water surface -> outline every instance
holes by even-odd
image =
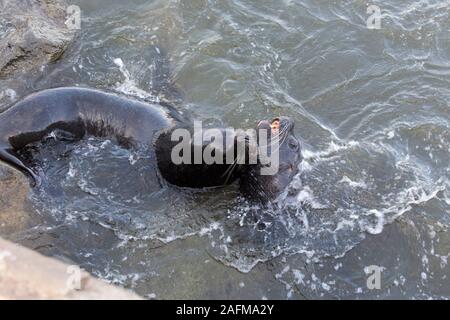
[[[10,238],[50,255],[81,265],[96,276],[132,289],[147,298],[293,298],[448,298],[450,294],[450,268],[446,262],[450,254],[449,220],[450,100],[450,3],[446,1],[372,1],[382,9],[382,24],[379,30],[367,29],[367,1],[128,1],[77,1],[84,19],[76,40],[60,61],[24,77],[0,81],[4,106],[35,90],[66,85],[77,85],[108,89],[153,102],[164,100],[210,125],[251,128],[257,120],[286,114],[296,121],[295,133],[302,143],[304,160],[300,165],[300,172],[273,209],[262,212],[239,197],[237,186],[194,193],[147,183],[157,175],[148,150],[126,150],[107,140],[88,138],[79,142],[58,142],[51,138],[29,151],[48,180],[30,195],[36,227],[11,234]],[[381,290],[369,290],[365,269],[374,264],[382,269]]]

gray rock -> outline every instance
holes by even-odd
[[[76,266],[70,266],[51,258],[45,257],[33,251],[4,240],[0,238],[0,300],[7,299],[44,299],[85,300],[89,299],[100,300],[107,300],[111,299],[120,300],[130,300],[141,299],[136,294],[118,287],[112,286],[94,278]]]
[[[49,62],[56,61],[64,52],[74,36],[74,30],[70,30],[65,24],[66,18],[66,11],[67,5],[61,0],[0,0],[0,78],[4,78],[12,75],[19,71],[26,72]]]
[[[30,190],[28,179],[20,172],[0,162],[0,236],[8,236],[24,230],[29,227],[32,222],[30,220],[27,208],[27,197]]]

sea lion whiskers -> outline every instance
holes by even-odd
[[[271,138],[270,142],[268,145],[269,148],[270,146],[271,154],[272,154],[279,151],[280,148],[283,143],[284,143],[288,136],[288,134],[287,134],[289,129],[288,126],[284,126],[279,132],[276,137],[277,138]],[[281,137],[281,142],[279,139],[280,135]],[[272,148],[275,147],[275,148],[273,151]]]
[[[282,135],[282,141],[277,143],[276,146],[275,152],[278,152],[281,146],[286,140],[288,135],[286,133],[283,137]],[[284,130],[287,131],[287,130],[288,129]]]
[[[221,176],[222,177],[224,177],[226,174],[226,178],[224,184],[226,185],[228,182],[230,178],[233,173],[233,172],[236,167],[239,160],[239,155],[234,161]]]
[[[268,204],[272,207],[273,207],[272,195],[270,195],[266,189],[259,183],[258,179],[259,177],[255,171],[251,171],[249,175],[247,175],[245,179],[252,180],[250,184],[253,190],[258,196],[263,203]]]
[[[226,174],[227,176],[226,181],[225,179],[225,184],[227,184],[234,171],[237,167],[238,163],[239,165],[244,156],[245,158],[245,153],[243,156],[242,154],[238,152],[238,154],[234,161],[232,165],[228,168],[227,169],[222,176]]]
[[[288,126],[284,126],[280,129],[282,130],[278,130],[277,134],[273,136],[271,136],[268,146],[272,147],[275,145],[279,147],[282,143],[280,143],[280,136],[282,140],[283,143],[287,135],[286,133],[288,132],[289,128]]]

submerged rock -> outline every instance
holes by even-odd
[[[49,62],[56,61],[64,52],[74,36],[74,30],[69,29],[66,25],[66,11],[67,5],[61,0],[0,0],[0,78],[4,78],[12,75],[19,71],[26,72]]]
[[[0,163],[0,236],[7,236],[23,230],[29,226],[29,216],[27,208],[27,198],[30,190],[29,181],[22,173],[4,164]]]
[[[0,299],[71,299],[82,300],[89,299],[102,300],[109,299],[120,300],[125,299],[130,300],[141,299],[137,295],[127,290],[112,286],[94,278],[75,265],[70,266],[51,258],[45,257],[33,251],[4,240],[0,238]]]

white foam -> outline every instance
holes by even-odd
[[[304,281],[305,276],[300,270],[294,269],[292,271],[295,279],[295,283],[298,284],[305,284]]]
[[[318,160],[321,158],[328,158],[333,155],[344,150],[350,149],[359,146],[359,142],[351,140],[345,143],[342,143],[338,144],[333,141],[331,141],[329,145],[325,150],[314,152],[310,150],[306,149],[303,149],[302,152],[303,158],[309,160]]]
[[[300,203],[305,203],[309,204],[313,208],[318,209],[325,208],[325,206],[319,203],[314,196],[313,192],[310,188],[309,186],[306,186],[298,193],[297,198],[297,202]]]
[[[363,181],[353,181],[349,178],[347,176],[343,176],[343,177],[338,183],[344,184],[348,184],[350,187],[354,188],[358,188],[367,189],[367,186],[365,182]]]
[[[117,65],[125,79],[122,83],[118,83],[116,86],[116,90],[125,94],[152,101],[152,102],[157,103],[160,101],[159,98],[144,90],[138,87],[136,83],[132,78],[130,73],[126,67],[122,59],[120,58],[115,58],[113,61],[115,65]]]
[[[15,101],[17,96],[17,92],[12,89],[8,88],[0,92],[0,99],[4,97],[8,98],[11,101]]]

